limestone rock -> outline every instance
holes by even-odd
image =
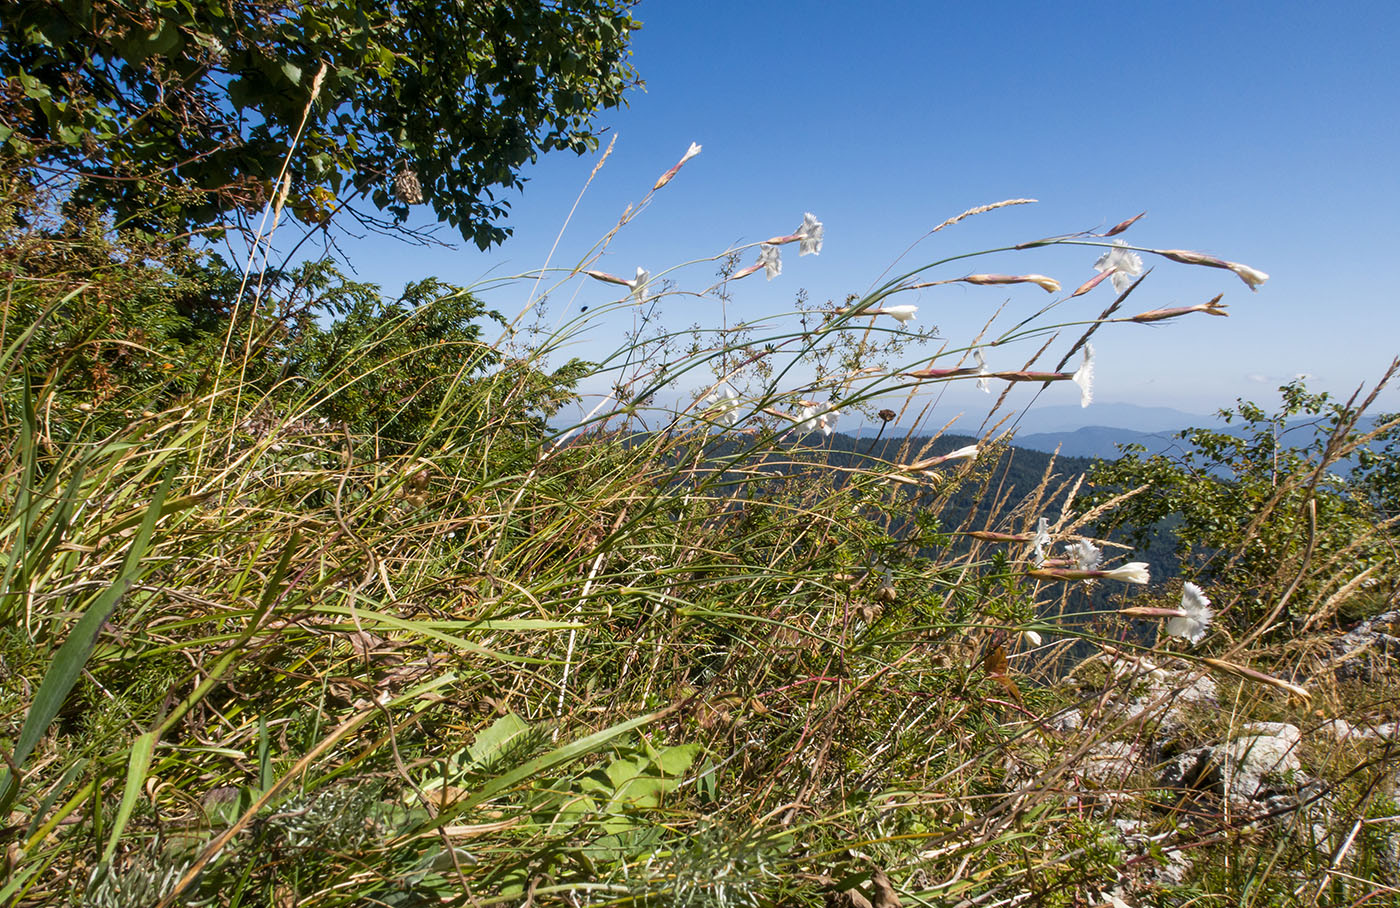
[[[1279,723],[1260,723],[1243,728],[1241,734],[1224,743],[1195,747],[1164,763],[1159,780],[1164,787],[1186,791],[1207,791],[1225,798],[1237,809],[1261,813],[1298,803],[1300,785],[1305,781],[1296,751],[1302,735],[1295,726]]]
[[[1369,680],[1379,671],[1395,667],[1400,660],[1400,609],[1385,612],[1366,620],[1332,642],[1329,666],[1339,678]]]

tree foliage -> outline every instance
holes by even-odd
[[[547,150],[595,148],[594,114],[620,104],[637,77],[628,63],[632,0],[505,0],[486,4],[469,0],[143,0],[8,0],[0,4],[0,144],[33,182],[56,179],[74,187],[74,200],[112,211],[119,226],[197,229],[223,226],[230,212],[253,212],[275,194],[289,148],[287,206],[306,223],[324,223],[342,209],[381,229],[402,221],[418,197],[480,248],[502,241],[509,232],[499,224],[511,207],[498,191],[522,186],[521,167]]]
[[[1282,406],[1272,415],[1255,403],[1240,401],[1234,410],[1220,410],[1225,429],[1187,429],[1177,435],[1185,443],[1179,456],[1145,456],[1141,445],[1127,445],[1120,460],[1098,462],[1091,474],[1092,491],[1082,505],[1092,509],[1129,490],[1144,485],[1146,490],[1112,507],[1099,523],[1104,532],[1115,532],[1144,549],[1162,527],[1171,532],[1186,576],[1240,596],[1239,624],[1251,623],[1272,608],[1295,577],[1302,577],[1284,617],[1304,618],[1330,593],[1368,569],[1367,588],[1387,588],[1398,580],[1394,574],[1396,536],[1386,518],[1397,513],[1396,429],[1384,429],[1389,417],[1379,417],[1380,435],[1366,442],[1360,408],[1308,391],[1300,379],[1281,388]]]

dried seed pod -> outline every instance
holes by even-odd
[[[408,205],[415,205],[422,204],[425,200],[421,184],[416,172],[405,167],[394,177],[393,186],[395,199],[401,203]]]

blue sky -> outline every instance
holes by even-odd
[[[639,264],[654,272],[793,229],[810,210],[826,224],[826,242],[820,257],[785,255],[785,274],[768,283],[759,274],[735,285],[731,319],[787,310],[799,289],[818,301],[864,290],[907,246],[945,218],[975,205],[1023,196],[1041,201],[972,218],[923,243],[908,262],[1110,225],[1145,210],[1148,215],[1126,235],[1136,245],[1200,250],[1267,271],[1272,278],[1255,294],[1228,272],[1160,262],[1124,312],[1201,302],[1224,290],[1230,319],[1194,316],[1153,326],[1107,325],[1097,342],[1099,399],[1209,412],[1242,397],[1273,403],[1275,386],[1300,372],[1314,376],[1310,385],[1343,394],[1377,377],[1400,348],[1396,284],[1400,230],[1400,68],[1396,55],[1400,5],[1389,3],[876,3],[642,2],[636,10],[633,63],[647,84],[626,109],[602,117],[617,145],[561,237],[559,231],[598,158],[553,153],[528,170],[525,192],[512,195],[514,238],[497,250],[414,248],[377,238],[345,246],[360,275],[395,293],[405,280],[434,275],[465,284],[540,267],[559,236],[553,265],[572,266],[694,141],[705,148],[610,245],[599,267],[629,277]],[[1028,314],[1048,300],[1040,289],[950,286],[899,299],[921,306],[917,323],[963,346],[997,306],[1007,300],[1007,318]],[[1070,289],[1093,275],[1094,249],[1027,251],[937,273],[952,278],[971,270],[1049,273]],[[550,302],[552,319],[615,298],[608,285],[581,281]],[[665,311],[672,328],[718,318],[718,304],[678,297]],[[611,343],[628,320],[601,323],[574,351],[587,357]],[[1073,317],[1090,317],[1112,300],[1107,284],[1064,308]],[[512,314],[525,301],[530,283],[492,291],[491,304]],[[683,288],[709,285],[714,267],[700,264],[675,275]],[[1045,403],[1072,403],[1072,389],[1056,386]],[[1400,411],[1400,392],[1388,390],[1381,406]]]

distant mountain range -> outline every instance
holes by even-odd
[[[1171,431],[1147,432],[1112,426],[1090,426],[1071,431],[1023,434],[1018,432],[1013,441],[1015,447],[1053,453],[1057,448],[1062,456],[1109,459],[1116,459],[1120,454],[1119,445],[1140,444],[1145,448],[1147,456],[1168,452],[1181,446],[1181,440],[1175,437],[1175,432],[1190,424],[1181,424]]]
[[[1003,426],[1002,430],[1015,429],[1015,447],[1051,453],[1059,447],[1061,456],[1114,459],[1119,456],[1118,444],[1141,443],[1150,455],[1169,451],[1181,443],[1173,434],[1187,427],[1213,427],[1220,422],[1215,415],[1201,415],[1166,407],[1146,407],[1123,403],[1093,404],[1088,409],[1075,406],[1056,406],[1038,407]],[[877,430],[868,428],[860,432],[862,436],[874,435]]]
[[[1014,422],[1019,439],[1031,435],[1073,432],[1088,427],[1109,427],[1141,433],[1160,433],[1176,431],[1186,427],[1213,425],[1217,420],[1214,414],[1200,415],[1166,407],[1147,407],[1124,403],[1096,403],[1087,408],[1075,406],[1049,406],[1033,408]]]
[[[1018,426],[1014,446],[1045,452],[1059,451],[1062,456],[1109,459],[1117,459],[1121,453],[1119,445],[1140,444],[1145,450],[1145,456],[1180,453],[1186,445],[1176,434],[1187,428],[1208,428],[1228,434],[1242,435],[1248,431],[1237,424],[1227,425],[1216,416],[1201,416],[1165,408],[1147,408],[1119,404],[1103,406],[1103,412],[1094,415],[1103,417],[1106,424],[1084,425],[1073,426],[1072,419],[1077,408],[1046,408],[1046,413],[1028,415]],[[1308,418],[1290,422],[1285,444],[1304,445],[1318,419]],[[1375,427],[1377,419],[1369,416],[1359,420],[1358,429],[1364,432]],[[1354,464],[1348,460],[1341,463],[1340,472],[1347,473]],[[1056,419],[1065,420],[1054,428],[1027,429],[1031,426],[1056,425]]]

